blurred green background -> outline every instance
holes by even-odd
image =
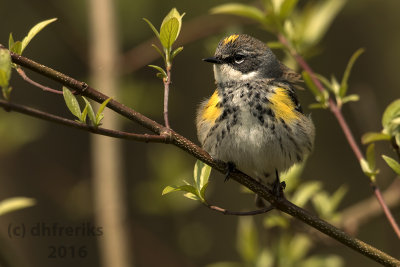
[[[7,238],[7,228],[10,223],[56,222],[68,226],[93,221],[93,207],[89,133],[44,122],[15,113],[0,111],[0,200],[15,196],[31,197],[37,200],[36,206],[2,216],[0,224],[1,248],[21,266],[101,266],[97,238],[82,237],[44,238]],[[128,212],[126,222],[130,229],[126,231],[135,266],[202,266],[219,261],[240,261],[235,246],[238,218],[218,214],[176,194],[161,196],[162,189],[167,185],[180,183],[184,179],[190,180],[195,159],[173,146],[123,141],[123,170],[125,197]],[[248,21],[232,16],[207,15],[210,8],[229,1],[190,1],[116,0],[117,35],[120,43],[121,63],[116,99],[157,121],[162,123],[162,82],[155,77],[155,71],[143,65],[153,63],[162,64],[161,59],[153,60],[157,54],[149,45],[143,46],[154,35],[142,19],[146,17],[158,26],[172,7],[186,13],[178,43],[185,41],[184,50],[174,61],[172,86],[170,96],[170,124],[175,131],[197,142],[194,120],[197,105],[214,90],[212,67],[200,60],[212,54],[220,38],[229,32],[245,32],[265,41],[273,41],[274,37]],[[399,1],[352,0],[346,4],[321,42],[319,54],[308,61],[315,71],[323,75],[341,77],[348,60],[356,49],[363,47],[367,50],[355,65],[350,80],[350,93],[359,93],[361,101],[345,105],[343,111],[358,142],[364,132],[381,130],[380,118],[385,107],[400,95],[400,77],[397,73],[400,60]],[[88,5],[86,1],[17,0],[1,2],[0,44],[7,45],[10,31],[16,39],[21,39],[33,25],[40,21],[54,17],[59,19],[35,38],[23,54],[28,57],[90,84],[89,69]],[[344,183],[349,187],[339,211],[373,195],[368,180],[363,174],[336,121],[328,110],[310,110],[306,107],[314,101],[309,90],[297,92],[305,110],[311,112],[317,131],[315,147],[302,176],[304,180],[320,180],[328,192],[333,192]],[[44,92],[26,83],[14,73],[11,82],[14,89],[11,100],[71,118],[61,97]],[[221,175],[213,172],[207,196],[211,203],[234,210],[254,210],[253,197],[243,193],[235,182],[224,183]],[[380,216],[363,224],[358,230],[357,237],[396,257],[400,257],[397,239],[385,218]],[[311,250],[312,254],[336,254],[342,257],[346,266],[378,266],[374,262],[338,243],[325,241]],[[48,245],[83,245],[88,247],[89,255],[84,259],[48,259]],[[384,190],[396,177],[380,158],[377,165],[381,170],[377,183]],[[34,73],[26,71],[31,78],[44,84],[59,88],[57,84]],[[141,128],[122,118],[123,129],[142,133]],[[377,145],[377,154],[392,153],[386,144]],[[280,234],[270,232],[259,237],[266,245],[272,236]],[[400,210],[397,204],[392,210],[395,218],[400,221]],[[262,215],[254,219],[261,226]],[[150,58],[149,62],[141,63],[142,58]]]

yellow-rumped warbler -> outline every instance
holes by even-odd
[[[286,170],[296,163],[301,162],[312,149],[315,133],[313,122],[309,116],[304,115],[295,93],[295,83],[301,81],[301,76],[281,63],[263,42],[245,34],[235,34],[221,40],[213,57],[204,59],[204,61],[213,63],[215,77],[217,88],[211,97],[200,105],[197,115],[197,134],[202,146],[214,159],[223,161],[252,177],[260,180],[268,178],[273,182],[274,188],[280,185],[279,178],[279,173]],[[276,180],[271,180],[274,175]]]

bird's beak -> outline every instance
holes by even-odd
[[[215,57],[207,57],[209,58],[204,58],[203,61],[215,64],[222,64],[222,61],[219,59]]]

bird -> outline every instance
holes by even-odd
[[[213,67],[216,89],[213,94],[199,105],[196,118],[197,135],[202,147],[213,159],[227,163],[227,175],[235,168],[269,186],[278,197],[285,184],[280,182],[280,174],[286,171],[295,164],[302,162],[312,150],[315,136],[315,128],[310,115],[305,115],[296,95],[296,89],[300,87],[301,75],[281,63],[265,43],[247,34],[233,34],[222,39],[217,46],[214,56],[202,59],[206,62],[212,63]]]

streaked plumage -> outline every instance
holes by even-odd
[[[199,140],[205,150],[215,159],[234,163],[236,168],[255,178],[261,179],[274,176],[275,171],[280,172],[286,170],[294,164],[302,161],[305,155],[312,150],[314,138],[314,126],[309,116],[304,115],[295,93],[295,83],[300,81],[300,76],[279,62],[269,48],[262,42],[252,37],[244,35],[232,35],[220,41],[214,56],[205,60],[214,63],[214,72],[217,88],[211,98],[203,102],[198,109],[197,118],[197,130]]]

